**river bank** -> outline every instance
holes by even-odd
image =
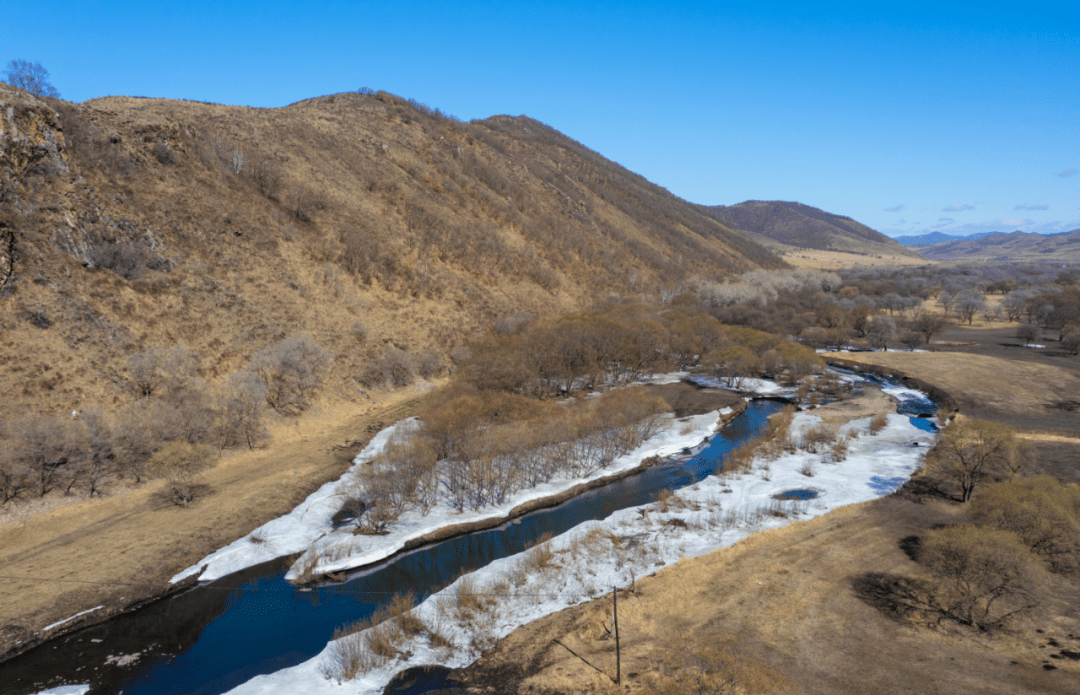
[[[827,462],[823,456],[804,451],[757,464],[751,472],[735,476],[712,476],[655,503],[621,510],[600,521],[590,521],[526,553],[493,562],[425,600],[413,613],[429,630],[397,646],[402,658],[376,659],[367,672],[348,682],[348,693],[379,693],[393,674],[405,668],[432,663],[460,667],[476,659],[481,651],[523,624],[633,582],[683,558],[696,557],[730,545],[757,532],[820,515],[838,507],[873,499],[897,489],[917,467],[935,437],[912,424],[909,418],[892,413],[884,430],[873,436],[868,433],[870,416],[846,420],[845,434],[858,432],[844,461]],[[294,668],[254,678],[231,693],[340,692],[334,668],[346,641],[330,642],[320,655]],[[809,430],[840,409],[827,406],[814,412],[797,413],[793,425],[796,436]],[[813,500],[781,502],[775,495],[795,489],[816,492]],[[853,413],[864,414],[849,402],[843,406]],[[364,641],[364,633],[343,640]]]
[[[259,527],[173,576],[171,582],[181,582],[197,576],[203,583],[285,555],[301,554],[286,577],[292,582],[303,576],[316,577],[362,568],[426,544],[496,526],[535,510],[552,507],[579,495],[641,471],[673,455],[699,447],[716,431],[745,411],[747,401],[735,397],[721,410],[682,416],[668,415],[662,431],[634,450],[588,476],[561,479],[513,494],[505,503],[480,510],[455,511],[442,502],[426,514],[407,512],[383,535],[354,535],[352,526],[335,527],[333,520],[344,500],[337,480],[328,482],[289,513]],[[406,420],[380,431],[353,461],[353,468],[365,465],[381,452],[398,429],[410,427],[412,421]],[[686,373],[657,376],[652,382],[662,389],[681,383]]]

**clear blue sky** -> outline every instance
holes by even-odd
[[[303,98],[369,87],[416,99],[465,119],[525,114],[544,122],[688,200],[708,204],[733,204],[749,199],[795,200],[849,216],[892,235],[930,231],[1067,231],[1080,225],[1080,2],[974,3],[691,3],[261,2],[38,2],[9,3],[0,20],[0,64],[16,57],[43,63],[64,98],[75,101],[114,94],[192,99],[258,106],[281,106]]]

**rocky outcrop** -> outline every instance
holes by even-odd
[[[0,172],[8,182],[33,174],[53,175],[68,172],[68,165],[65,142],[58,113],[44,101],[22,90],[0,83]]]

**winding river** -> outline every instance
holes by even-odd
[[[688,486],[716,472],[729,450],[760,433],[769,415],[784,407],[780,401],[755,400],[693,457],[654,467],[583,494],[557,506],[533,512],[498,527],[435,543],[352,573],[344,583],[300,591],[283,580],[289,564],[283,559],[249,568],[135,611],[49,642],[0,665],[0,695],[25,695],[69,683],[91,683],[90,695],[174,694],[209,695],[226,692],[255,676],[299,664],[321,651],[339,625],[368,617],[395,593],[411,591],[421,599],[453,581],[460,574],[522,551],[546,533],[558,535],[589,519],[602,519],[617,510],[650,502],[660,490]]]

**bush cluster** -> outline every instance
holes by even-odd
[[[285,414],[303,411],[322,380],[330,356],[306,334],[299,334],[280,341],[253,355],[248,368],[232,374],[216,388],[200,378],[200,358],[183,345],[151,347],[128,358],[125,383],[133,399],[110,416],[96,405],[68,417],[56,415],[29,416],[5,423],[0,432],[0,505],[25,496],[43,497],[56,490],[69,494],[80,490],[89,496],[100,495],[108,482],[121,477],[139,483],[149,476],[168,479],[173,501],[186,507],[194,495],[197,480],[211,460],[205,451],[245,446],[252,449],[267,440],[266,406]]]
[[[406,511],[414,509],[426,514],[438,501],[457,511],[476,510],[503,503],[517,490],[528,489],[561,476],[569,478],[586,476],[606,467],[660,431],[666,406],[639,387],[618,388],[595,398],[559,405],[538,406],[528,398],[507,394],[483,393],[468,389],[429,406],[413,429],[399,431],[378,456],[345,480],[341,492],[348,498],[347,507],[357,513],[358,529],[367,533],[382,533]]]

